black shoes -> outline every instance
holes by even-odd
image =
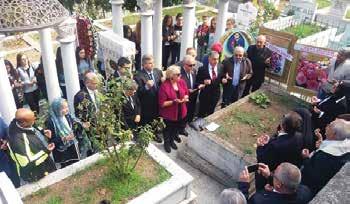
[[[177,134],[175,137],[174,135],[174,139],[177,143],[181,143],[181,140],[179,136]]]
[[[173,140],[171,143],[170,141],[170,147],[175,150],[179,149],[177,147],[177,146]]]
[[[185,135],[184,136],[188,137],[189,133],[184,129],[178,133],[181,135]]]
[[[154,141],[156,141],[158,143],[162,143],[163,141],[160,135],[159,134],[155,134]]]
[[[167,153],[170,153],[171,151],[170,143],[168,142],[164,142],[164,148]]]

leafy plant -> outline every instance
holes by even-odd
[[[254,94],[249,97],[250,101],[253,101],[254,103],[262,108],[266,109],[270,103],[271,102],[267,95],[261,92]]]
[[[125,78],[115,79],[111,80],[108,84],[107,90],[100,89],[100,94],[97,95],[99,110],[91,121],[90,121],[93,134],[93,138],[96,138],[95,143],[100,150],[105,150],[104,153],[109,160],[109,165],[113,167],[113,175],[122,180],[127,180],[131,175],[140,159],[154,136],[155,129],[163,128],[163,123],[160,121],[154,121],[152,124],[143,126],[135,130],[125,129],[124,121],[122,113],[122,109],[123,105],[126,101],[126,97],[124,95],[124,91],[134,81],[126,76]],[[135,142],[131,142],[134,134],[137,135]]]

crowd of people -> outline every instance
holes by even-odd
[[[115,72],[106,81],[121,78],[127,78],[133,81],[124,89],[125,103],[122,107],[124,128],[134,130],[138,127],[162,119],[166,127],[160,132],[155,132],[154,140],[159,143],[164,142],[164,150],[169,153],[177,148],[176,144],[181,142],[181,136],[189,136],[186,127],[198,118],[204,118],[213,113],[218,107],[220,99],[222,108],[259,89],[264,81],[265,71],[270,65],[271,51],[265,47],[266,37],[262,35],[258,36],[255,45],[250,45],[246,52],[242,46],[235,47],[232,57],[223,56],[222,44],[212,41],[215,32],[216,18],[212,18],[209,26],[209,18],[203,15],[203,22],[196,31],[197,49],[190,47],[186,49],[186,54],[183,59],[179,59],[183,16],[178,14],[174,25],[171,16],[165,16],[163,22],[163,56],[162,67],[154,67],[153,55],[140,56],[140,23],[137,24],[135,33],[128,26],[124,26],[125,37],[136,43],[137,53],[135,62],[123,56],[116,61],[110,60],[109,65]],[[340,51],[331,64],[328,82],[321,87],[318,96],[312,97],[310,109],[298,108],[286,114],[278,126],[276,134],[272,136],[264,135],[257,139],[257,169],[255,173],[256,193],[249,198],[248,194],[250,174],[245,168],[240,175],[239,189],[226,189],[221,196],[222,203],[307,203],[350,158],[350,124],[348,115],[342,115],[348,113],[350,77],[350,51]],[[98,89],[100,68],[95,69],[93,61],[86,54],[84,49],[78,47],[75,51],[81,89],[74,97],[75,116],[69,112],[66,96],[63,67],[61,56],[61,49],[57,49],[56,58],[57,72],[63,97],[55,99],[50,105],[44,127],[36,127],[35,122],[40,110],[39,99],[47,97],[42,61],[36,69],[25,54],[18,54],[16,68],[7,59],[5,63],[17,108],[15,119],[9,125],[0,120],[0,170],[5,171],[16,187],[26,183],[36,181],[58,168],[63,168],[95,153],[101,151],[95,141],[100,139],[92,131],[100,105],[99,98],[100,93]],[[227,29],[234,29],[234,20],[230,18],[227,22]],[[28,104],[30,109],[23,108],[24,103]],[[133,131],[135,138],[137,133]]]

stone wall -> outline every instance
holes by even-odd
[[[311,204],[348,204],[350,203],[350,192],[349,188],[350,184],[350,163],[347,163],[328,183],[316,196],[310,203]]]

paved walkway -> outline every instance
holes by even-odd
[[[193,176],[194,180],[193,184],[192,185],[192,190],[197,196],[197,198],[195,204],[217,204],[219,203],[218,199],[221,192],[225,187],[197,169],[193,167],[189,164],[181,160],[177,155],[177,154],[179,150],[180,152],[186,142],[186,137],[185,139],[182,135],[181,137],[183,141],[180,144],[176,145],[180,148],[176,151],[172,151],[170,154],[166,154],[181,167]],[[165,153],[164,148],[163,149],[163,144],[154,143],[155,147],[156,146]]]

